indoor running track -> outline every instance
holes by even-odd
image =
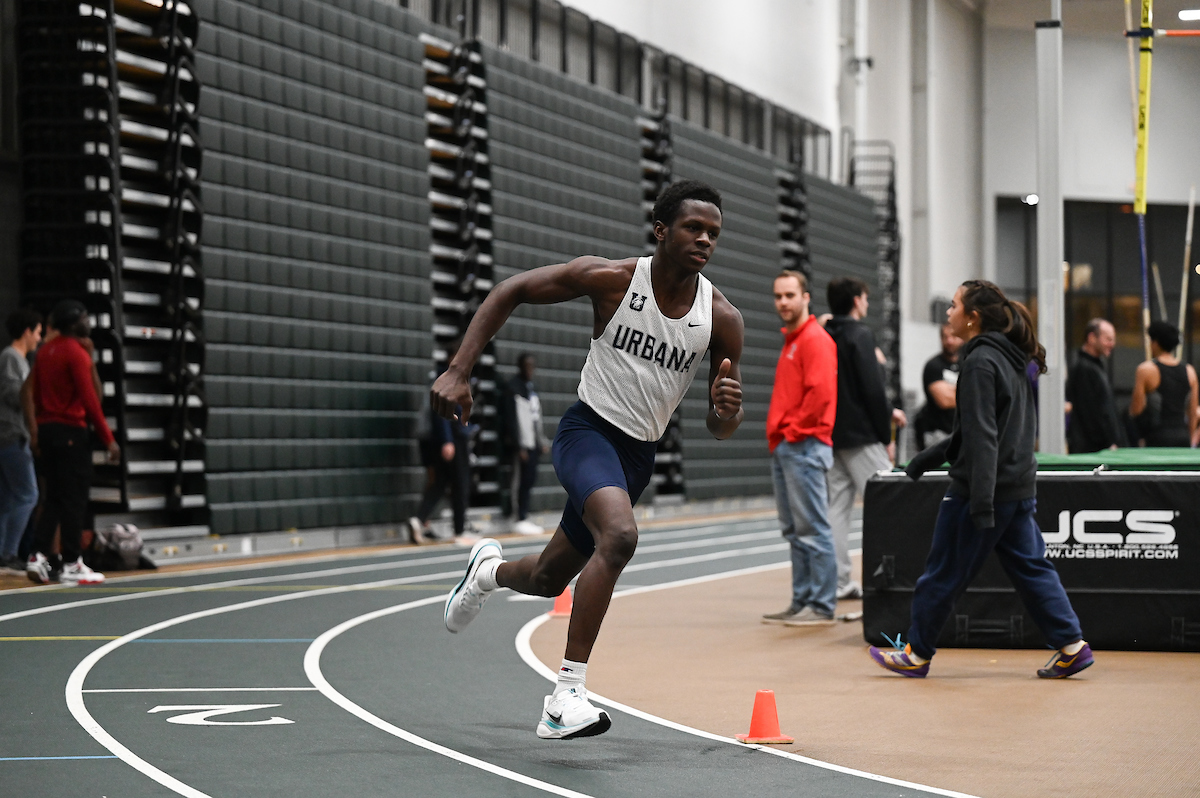
[[[540,741],[534,731],[552,673],[529,652],[528,638],[551,604],[499,591],[467,631],[451,636],[442,625],[444,594],[461,577],[467,550],[444,545],[176,574],[129,577],[92,589],[37,588],[0,593],[0,778],[5,794],[46,798],[172,796],[254,798],[261,796],[733,796],[737,795],[892,796],[950,793],[829,766],[780,751],[742,745],[607,702],[614,724],[609,734],[577,741]],[[646,531],[617,591],[659,590],[736,574],[787,567],[787,549],[772,521]],[[542,538],[505,541],[508,558],[538,552]]]

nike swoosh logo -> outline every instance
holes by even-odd
[[[694,327],[703,326],[703,324],[701,323],[688,323],[687,326],[690,327]]]
[[[561,713],[557,716],[548,712],[547,713],[547,717],[553,722],[557,724],[561,725],[562,718]]]

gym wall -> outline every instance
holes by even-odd
[[[709,183],[723,193],[724,225],[716,253],[704,272],[742,314],[745,325],[745,344],[741,363],[745,420],[731,439],[717,442],[706,429],[705,420],[709,401],[707,384],[708,358],[683,403],[684,465],[688,499],[699,499],[770,494],[772,490],[765,425],[782,338],[772,295],[773,279],[780,269],[779,220],[775,171],[788,166],[763,152],[673,118],[674,173],[677,178],[695,178]],[[806,177],[809,199],[808,242],[813,273],[809,286],[814,314],[827,312],[826,286],[835,275],[855,276],[877,288],[875,243],[876,225],[872,201],[851,190],[810,175]]]
[[[568,261],[583,254],[620,259],[644,253],[645,223],[641,206],[640,134],[636,124],[638,108],[632,101],[490,47],[485,47],[492,164],[496,273],[497,281],[533,267]],[[513,376],[518,355],[527,350],[538,358],[536,382],[543,405],[547,435],[552,436],[562,414],[575,400],[580,372],[593,334],[591,301],[581,299],[559,305],[521,307],[496,338],[497,360],[504,380]],[[566,495],[556,479],[548,456],[542,460],[532,502],[534,510],[561,509]]]
[[[370,0],[335,5],[311,0],[197,0],[203,20],[199,50],[204,170],[209,499],[214,533],[402,522],[415,509],[423,479],[411,433],[431,366],[429,211],[421,30],[454,38],[398,8]],[[646,113],[632,99],[485,45],[496,277],[585,254],[619,258],[643,254],[645,238],[639,117]],[[725,231],[708,275],[746,317],[746,421],[732,441],[715,442],[705,429],[707,366],[703,365],[683,407],[686,495],[696,499],[771,493],[764,426],[780,339],[770,289],[780,263],[776,170],[788,165],[760,150],[674,118],[674,175],[709,181],[725,194]],[[548,433],[572,401],[591,336],[590,302],[579,300],[564,305],[522,308],[495,340],[500,379],[508,380],[522,351],[535,353]],[[823,310],[825,284],[834,274],[856,274],[874,285],[875,223],[869,199],[809,175],[809,243],[814,271],[814,307]],[[565,497],[546,458],[533,504],[536,510],[559,509]]]
[[[400,9],[370,0],[333,4],[311,0],[195,0],[202,22],[198,51],[204,167],[207,371],[206,386],[209,403],[208,484],[213,533],[251,532],[397,521],[412,513],[424,478],[410,434],[430,367],[429,211],[420,22]]]

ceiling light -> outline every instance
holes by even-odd
[[[1038,205],[1039,199],[1038,194],[1029,194],[1022,197],[1021,200],[1023,203],[1032,206]]]
[[[1179,19],[1183,21],[1193,21],[1200,20],[1200,9],[1186,9],[1180,11],[1178,15]]]

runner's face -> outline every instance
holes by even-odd
[[[674,222],[669,226],[656,223],[656,235],[664,244],[667,253],[673,260],[697,271],[703,268],[713,253],[722,225],[722,214],[713,204],[696,200],[684,200]]]

